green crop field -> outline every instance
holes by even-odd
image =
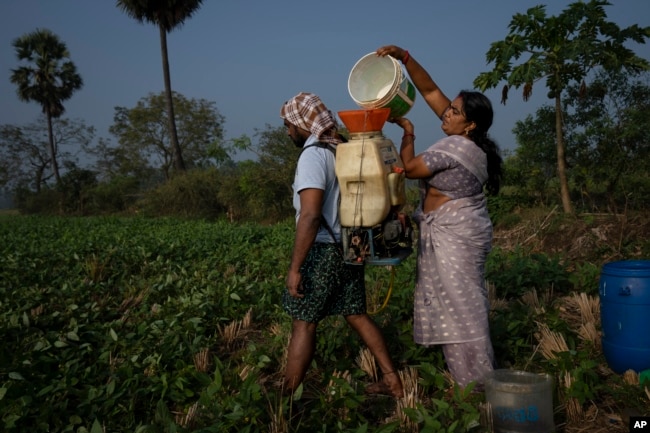
[[[403,401],[365,396],[363,386],[375,379],[359,359],[364,347],[339,317],[327,319],[318,330],[317,355],[303,387],[293,400],[281,395],[280,385],[291,321],[279,305],[293,239],[293,221],[270,226],[173,219],[26,217],[2,214],[0,222],[0,430],[8,432],[285,432],[310,431],[375,432],[408,431],[445,432],[486,432],[483,394],[455,388],[449,381],[440,349],[415,346],[411,332],[414,256],[394,268],[366,267],[369,308],[389,341],[390,351],[405,377],[414,378],[410,394]],[[636,382],[606,370],[598,340],[582,335],[577,292],[589,299],[597,298],[597,266],[568,270],[558,258],[495,249],[488,263],[488,280],[494,293],[491,329],[500,366],[552,374],[555,379],[555,421],[560,431],[596,407],[609,414],[621,407],[649,416],[650,394]],[[567,345],[550,350],[543,336],[558,335]],[[387,308],[379,309],[390,291]]]

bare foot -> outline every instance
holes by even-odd
[[[398,373],[395,371],[383,374],[382,380],[369,385],[365,388],[365,392],[368,394],[388,395],[397,398],[402,398],[404,395],[402,383]]]

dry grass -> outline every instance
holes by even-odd
[[[242,329],[248,329],[251,327],[252,321],[252,308],[249,308],[249,309],[245,315],[241,322],[241,325]]]
[[[39,304],[37,307],[31,308],[30,312],[30,316],[33,318],[35,318],[43,314],[44,310],[44,306],[43,304]]]
[[[571,422],[581,421],[584,415],[582,407],[578,399],[573,397],[565,397],[564,402],[568,421]],[[574,380],[570,372],[565,372],[562,381],[562,385],[564,385],[564,389],[568,390],[572,387]]]
[[[125,292],[124,298],[118,308],[118,310],[122,315],[119,321],[126,322],[131,318],[130,314],[131,310],[135,309],[140,306],[147,297],[151,289],[147,288],[142,289],[138,287],[129,287]]]
[[[623,377],[624,382],[630,385],[639,385],[639,374],[637,373],[633,370],[626,370],[628,371],[624,372]]]
[[[491,314],[495,311],[507,309],[508,305],[508,301],[505,299],[499,299],[497,296],[496,286],[492,283],[487,281],[485,282],[488,292],[488,298],[490,306]]]
[[[252,322],[252,307],[247,312],[242,320],[234,320],[227,325],[224,326],[218,325],[218,332],[224,342],[227,349],[232,349],[239,340],[243,339],[244,333],[243,331],[250,329]]]
[[[369,349],[365,347],[362,347],[356,359],[357,364],[371,379],[374,382],[378,381],[378,371],[375,359]]]
[[[288,423],[281,405],[277,405],[273,406],[273,404],[269,403],[269,412],[271,415],[271,420],[268,431],[270,433],[287,433],[289,430],[289,425]]]
[[[494,245],[510,252],[524,245],[532,251],[550,254],[560,253],[571,262],[604,263],[610,261],[624,259],[621,249],[626,242],[638,243],[638,239],[648,239],[650,235],[650,220],[646,211],[629,212],[624,215],[616,214],[585,214],[568,216],[554,209],[550,210],[543,208],[520,209],[521,223],[514,227],[503,228],[495,226]]]
[[[589,322],[581,325],[578,331],[579,337],[584,341],[590,342],[597,350],[601,350],[601,343],[600,332],[596,328],[595,322]]]
[[[537,290],[531,290],[521,295],[521,302],[526,305],[533,309],[535,315],[540,315],[546,312],[544,306],[545,302],[540,300],[538,296]]]
[[[191,428],[194,422],[194,421],[198,414],[200,406],[198,401],[188,408],[186,412],[174,412],[175,420],[177,424],[184,428]]]
[[[272,334],[270,335],[278,336],[282,335],[284,333],[282,325],[278,323],[274,323],[270,325],[269,332]]]
[[[332,378],[337,378],[345,380],[348,384],[352,384],[352,378],[351,373],[347,370],[343,372],[340,372],[336,370],[333,373],[331,378],[328,383],[327,389],[331,391],[333,387],[337,386],[335,382]],[[331,397],[332,393],[328,391],[328,400],[331,401],[332,399]]]
[[[578,328],[580,324],[595,323],[600,323],[600,302],[598,297],[590,296],[583,292],[575,293],[569,296],[564,297],[560,299],[560,317],[564,320],[574,329]]]
[[[539,352],[547,359],[556,359],[558,354],[569,351],[569,349],[563,335],[557,332],[551,331],[545,323],[537,322],[539,331],[536,335],[539,342]],[[569,423],[582,420],[584,417],[582,406],[577,398],[571,397],[567,397],[568,391],[572,387],[574,380],[570,372],[565,371],[560,378],[560,385],[563,387],[558,392],[564,404],[566,414]]]
[[[240,334],[241,328],[241,321],[236,321],[236,320],[224,326],[218,325],[218,331],[225,344],[225,346],[231,349]]]
[[[404,392],[404,397],[396,400],[395,418],[400,421],[401,431],[406,432],[417,432],[419,431],[417,423],[412,420],[406,415],[405,410],[406,408],[416,409],[418,404],[422,403],[422,397],[418,382],[418,372],[416,368],[410,367],[399,371],[400,378],[403,384]]]
[[[563,335],[557,332],[551,331],[546,323],[537,322],[539,332],[535,334],[539,342],[539,350],[546,359],[555,359],[557,353],[567,352],[569,350]]]
[[[195,367],[197,371],[205,373],[209,370],[210,365],[209,358],[210,352],[209,348],[204,348],[197,353],[195,353],[193,358]]]
[[[242,381],[245,381],[252,372],[256,370],[256,367],[252,365],[248,364],[247,364],[242,367],[241,368],[239,372],[239,376]]]
[[[335,370],[332,375],[329,381],[326,389],[327,401],[333,403],[336,398],[340,398],[343,395],[341,387],[337,385],[335,378],[343,380],[349,384],[352,384],[352,377],[350,372],[346,370],[347,371],[342,372]],[[349,415],[350,408],[346,406],[340,407],[336,409],[337,416],[341,419],[347,419]]]

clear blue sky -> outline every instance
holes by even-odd
[[[246,134],[252,137],[256,128],[263,129],[265,125],[282,126],[278,109],[285,100],[301,91],[316,92],[333,111],[358,109],[347,90],[348,74],[358,59],[382,45],[395,44],[406,48],[431,74],[448,96],[453,97],[458,90],[472,88],[472,82],[479,73],[489,70],[484,57],[491,43],[505,38],[512,15],[543,2],[528,0],[458,0],[445,2],[429,0],[334,0],[319,2],[304,0],[269,0],[227,1],[206,0],[198,12],[179,29],[168,35],[172,88],[186,97],[213,101],[225,120],[226,139]],[[158,29],[150,24],[140,24],[120,11],[112,0],[2,0],[0,7],[0,124],[22,125],[38,120],[40,108],[37,104],[18,101],[14,84],[9,82],[10,70],[18,65],[11,42],[15,38],[39,28],[51,29],[65,43],[84,80],[84,87],[65,103],[66,117],[81,120],[97,129],[97,136],[116,141],[108,132],[116,106],[133,108],[139,99],[164,89]],[[500,89],[486,91],[495,108],[495,121],[491,134],[504,150],[516,147],[511,131],[516,121],[534,112],[540,105],[549,103],[544,85],[537,85],[529,102],[523,103],[519,91],[512,91],[507,106],[500,105]],[[623,28],[632,24],[650,26],[650,0],[612,0],[613,5],[605,8],[609,19]],[[417,151],[422,151],[442,135],[439,122],[418,95],[414,106],[407,115],[416,125]],[[570,1],[548,1],[547,13],[558,14]],[[396,143],[400,136],[397,126],[386,125],[383,132]],[[633,47],[639,56],[650,59],[650,48],[647,44]]]

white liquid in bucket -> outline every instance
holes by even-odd
[[[385,86],[378,91],[375,99],[381,99],[385,97],[391,90],[393,86],[391,85],[393,84],[389,84]]]
[[[348,89],[352,98],[359,104],[370,104],[383,96],[390,91],[396,78],[397,71],[392,58],[388,57],[380,57],[373,53],[370,53],[357,62],[351,71],[348,82]],[[382,108],[376,107],[366,106],[363,108]],[[383,92],[382,96],[379,95]]]
[[[391,117],[401,117],[409,111],[415,101],[415,89],[406,76],[397,60],[389,56],[381,57],[371,52],[359,60],[354,66],[349,76],[348,83],[348,89],[351,97],[361,108],[391,108]]]

